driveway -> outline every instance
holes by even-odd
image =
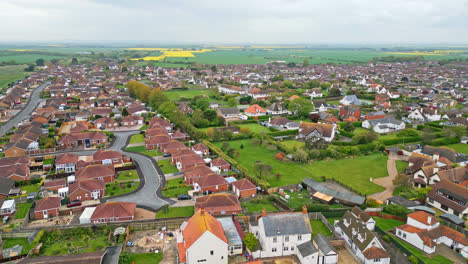
[[[0,126],[0,137],[3,137],[7,132],[13,128],[20,122],[29,117],[30,117],[30,115],[36,108],[40,102],[44,101],[44,100],[40,98],[40,94],[49,84],[50,86],[50,82],[45,82],[33,90],[30,95],[30,98],[25,107],[21,111],[8,121]]]
[[[374,179],[373,182],[386,188],[384,191],[370,195],[369,197],[385,203],[387,199],[393,196],[394,187],[393,182],[393,180],[397,177],[398,173],[395,161],[398,160],[402,160],[404,159],[395,155],[389,155],[388,158],[387,165],[387,169],[389,176],[382,178]]]

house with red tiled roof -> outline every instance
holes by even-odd
[[[198,197],[195,204],[195,210],[203,208],[211,215],[227,215],[238,214],[242,212],[241,205],[236,195],[226,194],[222,194],[213,194],[205,196]]]
[[[35,218],[38,219],[42,219],[54,217],[59,215],[59,209],[61,205],[61,197],[46,197],[42,199],[37,201],[34,210]]]
[[[122,221],[130,221],[134,219],[136,210],[136,203],[120,202],[106,202],[106,203],[98,205],[94,211],[91,217],[91,223],[115,222]]]
[[[168,133],[166,129],[161,126],[157,125],[156,125],[152,128],[150,128],[145,131],[145,139],[150,139],[153,137],[161,135],[167,135],[168,137]]]
[[[178,140],[185,141],[189,140],[190,138],[189,136],[185,134],[180,131],[176,131],[174,132],[173,132],[171,136],[174,140]]]
[[[229,188],[229,183],[220,175],[215,173],[211,173],[201,177],[193,184],[194,188],[195,191],[204,192],[211,192],[215,193],[216,192],[227,191]]]
[[[256,187],[252,182],[245,178],[244,178],[232,183],[232,189],[235,194],[240,198],[248,197],[252,197],[256,195],[257,191]]]
[[[119,127],[119,122],[109,117],[103,117],[98,119],[94,122],[97,128],[102,129],[106,129],[115,128]]]
[[[70,153],[65,153],[57,156],[55,160],[56,173],[58,173],[62,171],[66,173],[68,173],[75,172],[77,163],[78,163],[78,155]]]
[[[66,181],[63,177],[62,179],[58,179],[45,181],[43,185],[46,190],[53,191],[58,191],[58,189],[63,188],[67,186]]]
[[[245,115],[250,116],[261,116],[266,115],[266,110],[261,107],[257,104],[254,104],[249,107],[250,108],[245,109]]]
[[[181,227],[182,235],[177,238],[178,244],[178,263],[183,264],[211,263],[228,264],[228,242],[222,224],[215,218],[202,208],[195,212],[195,213],[188,221],[183,223]]]
[[[210,166],[213,171],[222,172],[229,171],[231,167],[230,163],[221,158],[216,158],[210,162]]]
[[[440,224],[438,219],[424,211],[418,211],[408,215],[406,224],[399,226],[395,228],[395,233],[397,237],[403,240],[426,253],[431,254],[435,252],[438,245],[442,243],[449,247],[457,249],[464,258],[468,258],[468,240],[465,235],[446,226]]]
[[[183,149],[177,151],[173,153],[172,152],[171,158],[171,162],[172,164],[176,164],[176,163],[181,157],[186,156],[196,155],[196,153],[192,150],[187,148],[183,148]]]
[[[82,133],[75,133],[67,134],[61,137],[58,141],[58,146],[60,149],[73,148],[88,148],[95,145],[99,145],[108,143],[107,135],[101,132],[86,132]]]
[[[140,116],[136,115],[128,115],[122,119],[121,124],[124,127],[130,127],[138,125],[143,125],[144,123],[144,118]]]
[[[160,135],[152,137],[149,139],[145,139],[145,145],[146,149],[150,150],[151,149],[160,149],[162,148],[173,141],[168,135]]]
[[[191,185],[195,182],[199,180],[198,179],[206,175],[213,173],[213,172],[208,166],[204,165],[198,165],[188,170],[184,171],[184,180],[187,185]]]
[[[94,108],[92,109],[92,113],[94,116],[103,117],[110,117],[110,113],[112,112],[112,108],[108,107],[100,107],[98,108]]]
[[[76,180],[77,181],[87,179],[96,179],[106,182],[104,183],[113,182],[115,178],[115,170],[113,165],[100,165],[96,164],[98,165],[90,165],[78,170],[75,174]]]
[[[203,156],[208,155],[210,150],[209,149],[207,146],[201,143],[199,143],[194,145],[190,148],[197,154],[201,156]]]
[[[85,200],[96,200],[105,195],[105,189],[106,187],[104,182],[100,180],[96,179],[83,179],[69,185],[69,190],[68,194],[71,201],[76,200],[84,201]]]
[[[175,153],[183,149],[187,149],[187,146],[186,146],[182,143],[180,141],[174,140],[169,143],[161,147],[161,152],[166,153],[171,153],[169,154]]]
[[[124,161],[123,156],[119,151],[107,150],[103,150],[101,149],[99,150],[93,154],[93,162],[94,160],[95,164],[109,165],[122,164]]]
[[[179,171],[184,171],[189,170],[189,169],[199,165],[204,165],[206,164],[204,160],[199,156],[195,154],[196,155],[183,156],[179,158],[176,162],[176,166]]]

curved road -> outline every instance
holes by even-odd
[[[45,100],[40,98],[40,94],[49,84],[50,86],[50,82],[46,82],[40,85],[31,92],[29,100],[27,103],[25,108],[23,109],[11,119],[0,126],[0,137],[3,137],[7,132],[13,128],[20,122],[27,118],[36,108],[40,102],[44,101]]]

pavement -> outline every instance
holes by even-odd
[[[30,116],[30,115],[37,107],[40,102],[44,101],[44,99],[41,99],[40,96],[41,92],[49,85],[50,85],[50,82],[45,82],[33,90],[30,95],[30,99],[22,110],[12,118],[8,121],[0,126],[0,137],[3,137],[8,131],[12,129],[19,123]]]

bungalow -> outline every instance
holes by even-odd
[[[331,142],[334,138],[336,130],[336,126],[334,125],[329,124],[325,124],[306,122],[301,122],[299,127],[299,131],[297,137],[296,135],[296,139],[306,140],[311,139],[315,141],[316,140],[322,139],[328,142]]]
[[[361,112],[360,109],[352,105],[345,105],[340,108],[339,115],[342,120],[347,119],[351,117],[352,118],[356,119],[356,121],[360,119]]]
[[[213,172],[208,166],[204,165],[198,165],[194,167],[193,167],[190,169],[185,171],[184,174],[184,180],[187,185],[191,185],[196,182],[203,176],[213,173]]]
[[[145,133],[145,139],[150,139],[156,136],[164,135],[168,135],[168,133],[166,129],[160,126],[153,126],[153,128],[147,129]]]
[[[429,121],[440,121],[441,119],[441,115],[438,109],[426,108],[418,108],[411,111],[408,116],[409,119],[417,120],[421,122]]]
[[[65,153],[57,156],[55,160],[56,173],[60,173],[62,171],[66,173],[70,173],[75,172],[76,168],[76,164],[78,163],[78,155],[70,153]]]
[[[323,93],[321,89],[322,88],[313,88],[312,90],[311,88],[310,95],[312,101],[315,98],[319,98],[323,97]]]
[[[38,219],[42,219],[51,218],[59,215],[59,211],[61,204],[61,197],[46,197],[42,199],[37,201],[34,210],[35,218]]]
[[[136,115],[129,115],[125,117],[124,117],[121,122],[121,125],[125,127],[130,127],[139,125],[143,125],[144,123],[144,118],[140,116]]]
[[[63,177],[62,179],[48,180],[43,183],[44,189],[51,191],[58,191],[58,189],[63,188],[67,186],[66,180]]]
[[[28,179],[30,175],[30,169],[29,164],[21,163],[23,164],[13,164],[9,166],[1,167],[0,170],[0,177],[2,177],[10,179],[16,181],[24,181]]]
[[[75,133],[67,134],[61,137],[58,141],[58,145],[60,149],[74,148],[79,147],[86,148],[90,148],[91,146],[105,144],[107,143],[107,135],[101,132],[87,132],[83,133]]]
[[[170,143],[166,144],[165,145],[161,147],[161,152],[166,153],[171,153],[169,154],[175,153],[183,149],[187,149],[187,146],[186,146],[182,143],[181,142],[176,140],[172,140]]]
[[[94,211],[91,217],[91,223],[115,222],[120,221],[130,221],[134,219],[136,211],[136,203],[120,202],[106,202],[106,203],[98,205]]]
[[[100,129],[106,129],[115,128],[119,127],[119,122],[109,117],[104,117],[97,119],[95,122],[96,127]]]
[[[270,115],[279,115],[288,114],[288,109],[284,107],[281,103],[277,102],[273,103],[267,107],[267,114]]]
[[[70,200],[78,200],[82,201],[87,200],[96,200],[105,195],[105,191],[106,187],[104,182],[102,180],[94,179],[84,179],[69,185],[69,194]]]
[[[152,128],[156,126],[160,126],[164,128],[169,132],[172,130],[172,125],[166,120],[156,116],[157,117],[154,117],[148,121],[149,127],[150,128]]]
[[[127,112],[131,115],[139,115],[146,114],[148,112],[145,107],[144,105],[139,104],[135,104],[127,107]]]
[[[184,156],[180,157],[176,162],[176,166],[179,171],[184,171],[189,170],[189,169],[199,165],[205,165],[206,163],[201,157],[195,154],[194,155]]]
[[[205,156],[209,154],[210,152],[209,148],[205,145],[201,143],[200,143],[193,145],[191,148],[195,153],[201,156]]]
[[[106,182],[104,183],[113,182],[115,179],[115,170],[113,165],[90,165],[78,170],[75,175],[77,181],[83,180],[86,179],[96,179]]]
[[[227,94],[238,94],[243,95],[248,93],[241,88],[241,87],[229,85],[228,85],[223,84],[218,86],[218,90],[220,93]]]
[[[93,154],[93,160],[95,164],[108,165],[122,164],[124,161],[122,154],[120,152],[111,150],[103,150],[101,149],[99,150]]]
[[[193,113],[193,109],[188,105],[184,103],[183,103],[179,105],[178,108],[179,111],[185,114],[189,114]]]
[[[158,135],[145,140],[145,145],[146,149],[150,150],[151,149],[161,149],[165,146],[173,141],[168,135]]]
[[[98,108],[93,108],[92,110],[92,114],[97,117],[110,117],[110,115],[112,112],[112,108],[108,107],[102,107]]]
[[[342,99],[340,100],[340,104],[344,106],[354,105],[357,106],[361,105],[361,104],[360,100],[355,96],[357,95],[347,95]]]
[[[202,196],[197,198],[195,205],[195,212],[202,208],[204,208],[209,214],[214,215],[229,215],[238,214],[242,212],[241,206],[237,196],[228,194],[210,194],[212,195]]]
[[[277,117],[273,119],[269,118],[269,120],[264,122],[264,123],[267,128],[272,127],[279,130],[295,130],[299,128],[299,124],[298,122],[294,122],[284,117]]]
[[[404,129],[405,129],[405,124],[404,122],[391,117],[387,117],[389,118],[374,119],[370,119],[366,120],[362,123],[362,127],[369,129],[372,129],[374,132],[379,133],[385,133],[397,131]]]
[[[216,158],[210,162],[210,166],[213,171],[216,172],[225,172],[230,170],[231,166],[228,162],[221,158]]]
[[[218,116],[220,116],[226,119],[238,119],[240,114],[240,112],[238,108],[234,107],[228,107],[226,108],[218,108],[216,111]]]
[[[314,100],[312,103],[314,104],[314,108],[320,112],[326,112],[328,108],[327,107],[326,101],[324,100]]]
[[[172,152],[171,158],[171,162],[172,164],[176,164],[176,163],[181,157],[185,156],[198,155],[193,150],[186,148],[185,148],[173,153]]]
[[[244,178],[232,183],[232,191],[240,198],[249,197],[253,197],[255,196],[257,192],[257,188],[252,182],[245,178]]]
[[[260,116],[266,115],[266,110],[265,110],[257,104],[254,104],[252,105],[244,111],[247,116],[253,116],[251,117]]]
[[[227,181],[220,175],[215,173],[211,173],[205,175],[201,177],[193,184],[194,188],[195,191],[204,192],[213,192],[213,193],[217,192],[226,191],[229,189],[229,185]]]
[[[3,145],[5,156],[6,157],[15,157],[24,156],[26,155],[26,151],[30,149],[30,146],[32,143],[22,139],[21,140]]]

